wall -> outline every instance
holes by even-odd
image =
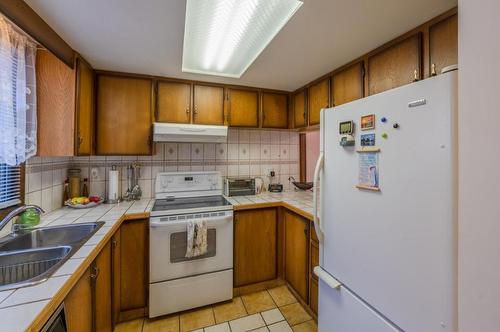
[[[500,196],[500,171],[500,150],[498,146],[498,123],[500,123],[500,112],[498,104],[498,98],[500,70],[498,59],[500,59],[500,45],[497,37],[500,30],[500,21],[498,17],[500,10],[500,2],[496,0],[483,0],[473,1],[459,0],[459,332],[500,332],[500,265],[499,261],[500,247],[500,211],[498,207]]]
[[[25,199],[26,203],[40,205],[47,212],[61,207],[63,199],[63,184],[67,174],[67,169],[72,167],[81,168],[83,177],[89,178],[89,193],[105,196],[107,185],[107,173],[112,165],[117,165],[121,171],[122,179],[121,188],[124,193],[126,189],[126,177],[125,166],[137,161],[141,166],[140,184],[144,198],[154,197],[154,180],[157,173],[165,171],[207,171],[216,170],[221,172],[222,176],[238,177],[261,176],[267,184],[269,180],[267,176],[272,169],[276,172],[277,180],[284,184],[285,191],[291,189],[288,177],[292,176],[299,179],[299,137],[297,132],[285,130],[257,130],[235,129],[229,129],[227,143],[219,144],[195,143],[157,143],[155,156],[99,156],[64,158],[32,158],[28,161],[26,169],[26,192]],[[97,168],[98,176],[93,179],[91,175],[91,168]]]
[[[320,144],[320,132],[318,129],[317,131],[307,132],[306,135],[306,181],[313,181],[314,173],[317,160],[319,156]]]
[[[25,204],[34,204],[42,207],[47,213],[61,207],[63,202],[63,185],[67,175],[67,170],[72,159],[68,157],[55,157],[51,158],[31,157],[26,164],[25,173]]]

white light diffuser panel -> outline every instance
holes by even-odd
[[[303,1],[295,0],[187,0],[183,52],[182,71],[189,72],[239,78],[300,7]]]

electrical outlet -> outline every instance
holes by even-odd
[[[93,179],[97,179],[99,175],[99,171],[97,167],[96,169],[95,167],[91,169],[91,178]]]

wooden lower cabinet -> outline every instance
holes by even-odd
[[[285,250],[284,254],[285,258],[285,279],[287,282],[296,292],[300,296],[304,302],[308,303],[308,290],[309,268],[308,264],[309,246],[309,221],[298,215],[285,209],[284,214],[285,235]]]
[[[110,332],[113,330],[112,315],[111,308],[112,310],[112,293],[111,289],[112,285],[111,254],[111,242],[108,242],[103,248],[91,267],[94,277],[94,311],[94,331]]]
[[[112,310],[114,323],[136,318],[147,316],[149,273],[149,236],[148,219],[125,220],[119,230],[113,237],[112,242],[112,265],[113,281]]]
[[[262,209],[243,211],[237,211],[234,215],[234,286],[238,287],[261,282],[277,278],[277,208]]]
[[[317,278],[313,277],[310,282],[310,303],[309,305],[312,311],[317,315],[318,315],[318,282]]]
[[[88,268],[66,297],[64,301],[67,328],[69,332],[88,332],[93,330],[92,291],[91,270]]]

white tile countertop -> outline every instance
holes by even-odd
[[[145,199],[133,202],[124,202],[116,204],[104,204],[88,209],[73,209],[65,207],[42,216],[40,227],[89,222],[104,221],[105,223],[89,240],[46,281],[33,286],[0,292],[0,331],[14,332],[19,331],[25,331],[49,303],[52,299],[65,284],[71,276],[85,261],[88,256],[97,254],[95,250],[105,238],[109,238],[108,233],[116,230],[115,224],[121,220],[123,216],[127,215],[150,212],[154,203],[154,199]],[[228,201],[234,205],[236,209],[245,207],[249,208],[253,205],[285,203],[295,209],[301,211],[306,215],[312,215],[312,192],[294,192],[272,193],[267,192],[259,195],[251,196],[227,197]]]

